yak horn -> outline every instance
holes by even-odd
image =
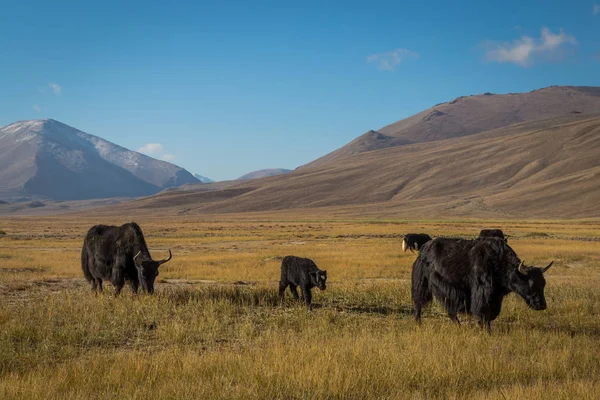
[[[547,266],[542,269],[542,273],[544,273],[552,266],[553,262],[552,260]]]
[[[141,254],[141,250],[139,251],[138,252],[133,258],[133,259],[135,263],[136,258]]]
[[[522,260],[518,267],[518,272],[524,275],[527,275],[527,271],[525,271],[523,267],[524,267],[524,263]]]
[[[168,252],[169,250],[169,257],[166,259],[162,260],[158,262],[159,264],[160,265],[167,262],[172,258],[172,254],[169,248]]]

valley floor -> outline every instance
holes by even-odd
[[[154,296],[132,296],[128,288],[116,299],[108,283],[103,295],[93,296],[79,269],[80,250],[86,230],[100,221],[63,216],[52,218],[6,218],[0,220],[0,398],[73,399],[114,398],[240,399],[289,398],[462,398],[485,399],[508,398],[546,399],[597,398],[600,386],[600,221],[387,221],[333,220],[217,217],[201,218],[138,219],[153,257],[162,259],[171,248],[174,259],[161,267]],[[406,232],[474,238],[481,228],[499,228],[509,235],[509,243],[526,263],[541,265],[556,260],[546,277],[547,311],[532,311],[516,294],[508,295],[490,336],[479,330],[474,320],[464,315],[461,328],[451,323],[437,304],[426,311],[421,328],[413,322],[410,295],[410,270],[415,254],[401,252],[401,238]],[[287,291],[285,307],[278,306],[277,289],[281,257],[290,254],[312,258],[320,268],[328,270],[328,288],[324,291],[313,290],[313,312],[292,301]],[[120,224],[128,221],[113,216],[100,222]]]

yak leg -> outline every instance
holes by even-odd
[[[284,298],[284,292],[288,285],[288,283],[284,283],[283,281],[280,281],[279,286],[279,296],[280,302],[283,306]]]
[[[495,319],[498,313],[494,313],[494,309],[499,312],[501,301],[494,301],[493,296],[493,288],[491,280],[487,274],[478,277],[477,282],[473,286],[471,294],[471,313],[479,317],[479,324],[481,328],[487,327],[488,333],[491,333],[491,320]]]
[[[129,280],[128,283],[130,287],[131,288],[133,293],[136,294],[138,293],[139,286],[139,282],[136,280]]]
[[[114,295],[117,296],[119,295],[122,289],[125,284],[125,281],[122,270],[118,267],[114,267],[112,273],[112,283],[115,289]]]
[[[479,313],[473,315],[478,315],[479,319],[478,323],[481,328],[486,328],[488,334],[491,334],[491,323],[499,314],[501,309],[502,301],[503,300],[502,296],[494,295],[493,292],[487,303],[484,307],[481,307],[481,303],[473,303],[472,311],[476,311]]]
[[[290,289],[290,290],[294,299],[297,300],[299,299],[299,296],[297,290],[297,285],[291,284],[289,285]]]
[[[464,292],[448,282],[439,273],[435,272],[431,274],[431,286],[433,294],[444,307],[446,310],[450,319],[460,325],[457,315],[458,313],[466,302],[466,296]]]
[[[491,321],[483,317],[478,320],[478,324],[482,330],[483,329],[486,328],[488,335],[491,335]]]
[[[312,298],[311,289],[306,286],[302,286],[302,292],[305,302],[306,305],[309,311],[310,310],[312,309],[311,301],[312,303]]]
[[[98,292],[102,292],[103,290],[102,283],[102,279],[98,278],[96,278],[93,283],[93,289],[97,291]]]

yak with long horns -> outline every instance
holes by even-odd
[[[102,280],[110,281],[115,289],[115,295],[119,294],[127,281],[133,291],[136,294],[141,284],[143,290],[151,294],[154,292],[154,283],[160,265],[169,261],[173,257],[169,249],[169,257],[160,261],[153,260],[149,252],[141,229],[134,221],[120,226],[95,225],[87,232],[83,245],[81,259],[83,273],[87,281],[91,283],[92,291],[102,291]]]
[[[501,238],[491,238],[470,240],[439,238],[428,242],[423,246],[412,268],[412,295],[416,321],[420,324],[422,308],[435,297],[443,306],[452,320],[459,323],[457,313],[462,312],[476,316],[480,325],[491,332],[491,322],[499,315],[504,297],[511,292],[515,292],[524,299],[528,306],[535,310],[543,310],[547,307],[544,293],[545,281],[544,274],[550,267],[552,263],[543,268],[525,266],[510,246]]]

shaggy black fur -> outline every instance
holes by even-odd
[[[480,231],[479,237],[482,238],[486,238],[495,237],[500,238],[506,242],[507,242],[507,239],[504,234],[502,230],[498,229],[484,229]]]
[[[144,290],[151,294],[154,292],[154,282],[158,272],[158,267],[171,259],[171,253],[169,249],[169,258],[161,261],[152,260],[141,229],[136,223],[132,222],[119,226],[95,225],[88,231],[84,240],[81,256],[82,271],[87,281],[91,283],[93,291],[102,291],[102,280],[110,281],[115,288],[115,295],[120,294],[126,280],[135,294],[140,284]]]
[[[403,239],[402,248],[404,252],[409,248],[414,254],[414,250],[420,250],[423,245],[433,239],[429,235],[421,233],[422,234],[412,234],[408,233]]]
[[[319,269],[313,261],[307,258],[303,258],[294,256],[287,256],[283,258],[281,266],[281,276],[279,286],[279,296],[282,303],[284,299],[284,292],[288,285],[292,294],[295,299],[300,299],[297,290],[298,285],[302,292],[306,305],[309,310],[312,308],[311,303],[312,298],[311,289],[315,286],[322,290],[326,290],[327,271]]]
[[[530,267],[524,266],[510,246],[501,238],[491,238],[470,240],[439,238],[426,243],[412,266],[412,294],[416,321],[420,324],[422,308],[435,298],[443,305],[451,319],[459,323],[457,313],[464,312],[475,315],[478,319],[481,326],[491,332],[491,323],[500,313],[503,297],[513,291],[520,295],[530,307],[536,310],[543,310],[547,307],[544,295],[545,280],[543,274],[550,266],[552,262],[545,268]]]

